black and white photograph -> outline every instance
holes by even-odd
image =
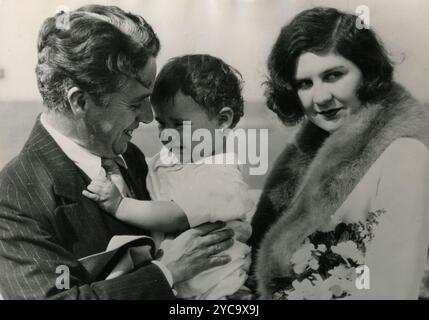
[[[0,0],[0,300],[170,300],[162,314],[203,318],[218,314],[257,318],[264,314],[265,300],[429,300],[429,0]]]

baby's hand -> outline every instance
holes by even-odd
[[[110,178],[101,175],[93,180],[89,186],[88,184],[87,190],[83,190],[82,194],[88,198],[96,202],[102,209],[111,214],[115,214],[118,208],[120,203],[123,198],[120,192]]]

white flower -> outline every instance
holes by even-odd
[[[349,294],[355,290],[355,283],[357,275],[356,276],[355,268],[349,268],[343,265],[339,265],[328,272],[331,276],[328,278],[326,280],[329,286],[335,297],[341,296],[345,292]]]
[[[332,252],[337,254],[340,255],[345,258],[349,258],[353,260],[357,263],[359,264],[363,264],[364,259],[362,254],[355,243],[350,240],[348,241],[338,243],[336,246],[331,246],[331,248]]]
[[[355,269],[353,268],[349,268],[343,265],[340,265],[335,267],[329,271],[328,272],[330,275],[335,277],[339,279],[353,279],[355,276]]]
[[[328,300],[332,298],[333,294],[330,290],[329,283],[324,280],[317,273],[317,279],[313,281],[314,287],[313,293],[312,294],[309,298],[309,299],[314,300]]]
[[[308,278],[300,282],[296,280],[292,282],[293,289],[286,293],[289,300],[327,300],[331,299],[333,295],[329,288],[328,283],[322,279],[322,277],[318,274],[314,274],[310,277],[314,278],[312,282]]]
[[[316,271],[319,269],[319,263],[317,259],[313,258],[312,258],[309,263],[310,264],[308,264],[310,268]]]
[[[341,296],[345,293],[344,292],[348,293],[349,285],[349,280],[345,279],[338,278],[334,276],[332,276],[328,278],[327,277],[326,281],[330,291],[331,291],[333,296],[337,298]]]
[[[338,284],[331,285],[330,290],[335,298],[341,297],[344,293],[344,289],[342,287],[340,283]]]
[[[304,281],[299,282],[298,280],[294,280],[292,283],[293,289],[288,294],[287,298],[290,300],[302,300],[307,299],[308,295],[309,297],[314,289],[312,283],[307,279],[302,280]]]
[[[321,244],[319,245],[318,245],[316,250],[322,252],[322,253],[326,252],[327,249],[326,245],[322,244]]]
[[[299,249],[293,254],[291,258],[291,262],[294,266],[293,269],[296,274],[300,274],[305,271],[305,269],[309,266],[310,262],[313,258],[312,253],[315,249],[314,245],[313,244],[309,242],[305,242],[301,248]]]

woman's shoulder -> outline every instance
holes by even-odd
[[[403,206],[405,206],[403,211],[408,213],[407,218],[408,220],[413,212],[418,216],[426,212],[417,208],[425,208],[429,203],[427,203],[427,193],[429,190],[429,151],[425,144],[416,139],[410,138],[400,138],[392,142],[379,158],[379,173],[375,201],[373,206],[382,207],[391,212],[396,211]]]
[[[425,144],[419,140],[415,138],[407,137],[402,137],[395,140],[389,145],[388,149],[395,152],[399,152],[403,150],[407,151],[420,153],[422,152],[426,152],[427,153],[429,151]]]
[[[409,164],[423,163],[427,163],[429,159],[429,150],[425,144],[419,140],[412,138],[407,137],[403,137],[395,140],[390,144],[380,156],[379,160],[383,163],[383,167],[384,166],[389,163],[396,166],[404,163],[405,162]]]
[[[420,141],[414,138],[403,137],[395,140],[389,145],[379,157],[373,167],[377,173],[379,187],[388,188],[386,185],[393,185],[398,184],[403,187],[410,184],[417,185],[424,185],[429,183],[429,151],[426,145]],[[369,171],[374,172],[374,170]]]

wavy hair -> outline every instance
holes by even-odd
[[[124,85],[127,78],[138,79],[138,70],[144,67],[150,57],[156,57],[160,49],[160,42],[150,25],[140,16],[128,13],[115,6],[88,5],[71,12],[62,12],[46,19],[43,24],[39,33],[38,44],[38,60],[36,68],[36,73],[39,90],[45,104],[48,108],[67,112],[70,108],[67,101],[67,92],[71,87],[76,86],[89,94],[98,103],[105,104],[109,94],[117,91]],[[69,25],[65,27],[59,27],[58,22],[65,18],[69,19]]]
[[[285,125],[294,125],[300,122],[304,116],[303,110],[294,85],[294,79],[297,61],[300,55],[307,52],[318,54],[325,54],[331,52],[340,55],[356,64],[363,76],[363,82],[357,93],[358,97],[363,104],[377,101],[386,95],[392,86],[393,66],[382,43],[370,28],[357,28],[362,25],[360,18],[352,14],[346,13],[333,8],[316,7],[302,12],[295,17],[290,23],[283,27],[271,51],[268,61],[268,79],[265,83],[265,93],[268,108],[275,112]]]

